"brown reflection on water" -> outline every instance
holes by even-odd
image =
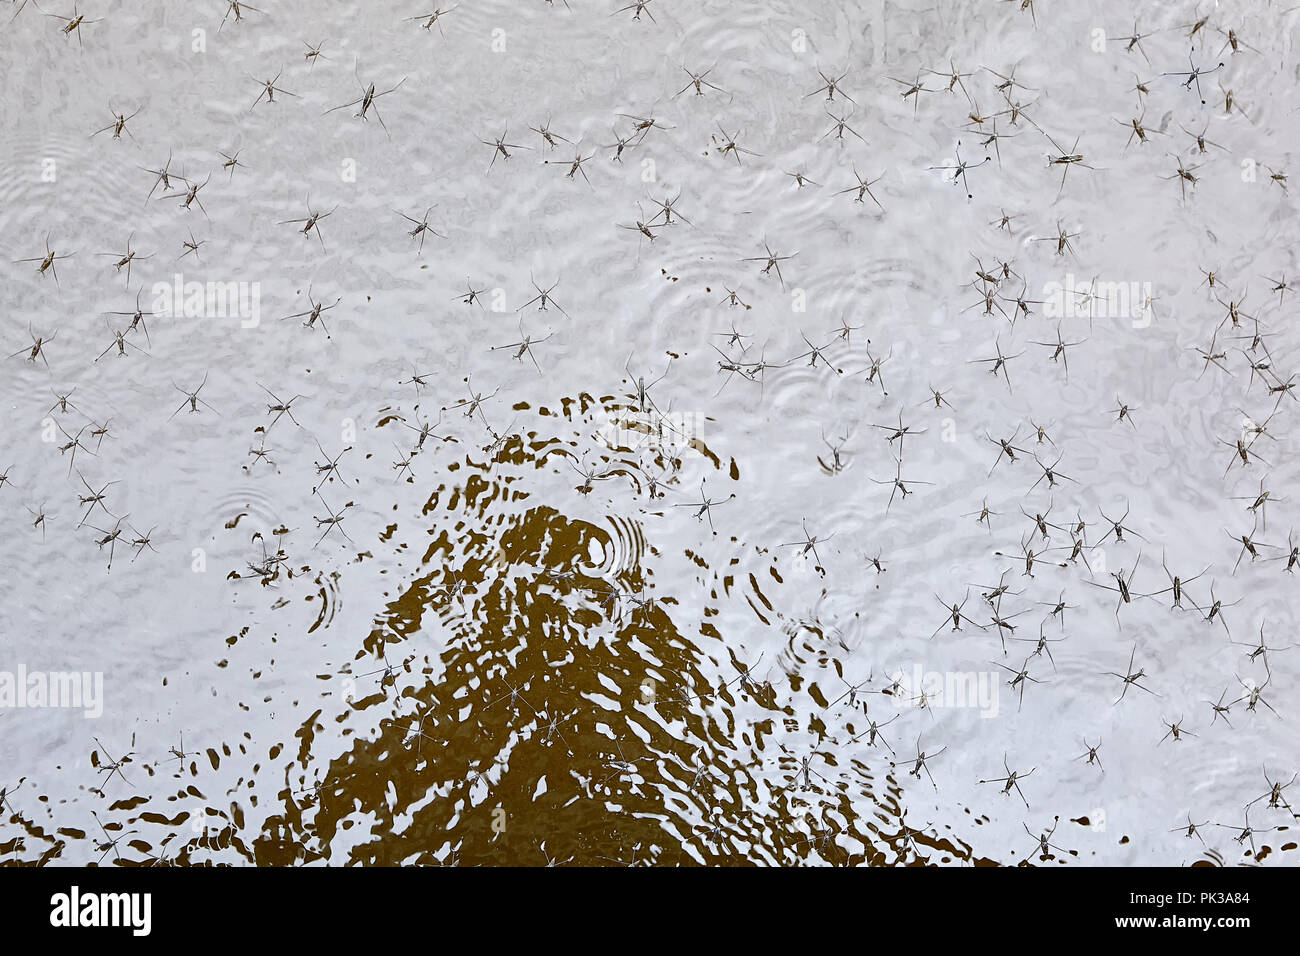
[[[853,715],[828,727],[822,690],[835,643],[818,620],[790,620],[779,608],[783,582],[773,568],[763,586],[751,571],[735,576],[739,541],[723,569],[715,571],[697,550],[662,555],[654,546],[656,522],[672,509],[657,499],[649,475],[674,483],[682,462],[664,453],[541,437],[529,431],[449,461],[420,512],[422,525],[386,528],[375,547],[405,550],[402,538],[428,538],[419,570],[377,614],[344,674],[352,683],[351,700],[318,708],[225,793],[210,792],[203,775],[235,754],[247,758],[251,735],[169,761],[132,766],[165,784],[159,796],[111,800],[99,810],[107,831],[44,830],[25,819],[24,862],[57,861],[70,840],[91,840],[102,865],[310,864],[609,865],[906,864],[963,861],[989,865],[941,821],[909,819],[895,766],[882,752],[842,743],[863,730]],[[624,506],[579,519],[537,492],[539,469],[565,476],[581,460],[645,498],[641,515]],[[760,626],[783,626],[787,639],[777,661],[741,658],[718,623],[723,602]],[[350,712],[373,715],[378,733],[350,737],[350,749],[326,762],[314,752],[321,731]],[[583,395],[533,414],[583,424],[628,412],[627,406]],[[316,602],[314,630],[327,625],[336,608],[337,573],[301,575],[299,598]],[[278,809],[253,833],[241,806],[256,806],[268,778],[276,780]],[[675,450],[700,456],[725,483],[738,472],[693,438]],[[574,489],[585,506],[604,499],[574,471]],[[656,568],[677,583],[678,594],[656,587]],[[691,508],[675,512],[693,526]]]
[[[685,635],[673,615],[705,601],[705,594],[659,595],[641,558],[646,552],[641,524],[611,517],[608,527],[567,516],[550,504],[532,503],[523,478],[558,455],[579,458],[566,442],[513,436],[486,462],[465,458],[422,508],[433,530],[421,573],[379,613],[358,657],[357,673],[387,661],[392,670],[359,691],[351,706],[382,712],[376,739],[358,739],[314,779],[293,773],[286,780],[283,814],[269,821],[255,847],[258,863],[287,864],[321,858],[340,832],[364,826],[365,833],[343,863],[375,865],[454,863],[465,865],[794,863],[803,860],[881,864],[925,859],[972,859],[969,846],[910,829],[903,821],[900,790],[891,775],[881,778],[854,757],[841,773],[829,746],[817,753],[820,777],[810,777],[772,736],[802,720],[768,683],[748,674],[711,623]],[[637,463],[616,453],[601,455],[602,472],[636,478]],[[598,404],[584,394],[541,416],[584,417]],[[322,714],[314,714],[299,730],[308,752]],[[441,635],[434,665],[414,663],[427,651],[433,634]],[[718,469],[720,460],[695,439],[690,445]],[[808,724],[828,746],[826,731],[815,715]],[[614,563],[593,563],[592,555],[616,555]],[[747,591],[772,607],[755,584]]]

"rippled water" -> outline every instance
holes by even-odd
[[[0,864],[1060,864],[1295,863],[1291,791],[1268,792],[1300,769],[1289,703],[1300,667],[1288,556],[1295,503],[1292,295],[1296,205],[1283,175],[1295,153],[1296,13],[1265,4],[892,3],[810,11],[800,4],[651,1],[638,19],[619,3],[461,2],[424,30],[420,7],[264,2],[237,20],[218,3],[86,6],[79,35],[30,3],[0,30],[6,89],[0,100],[0,240],[5,247],[3,400],[0,672],[103,674],[103,712],[17,706],[0,713]],[[137,305],[158,313],[173,282],[240,283],[250,309],[154,315],[116,344]],[[1050,318],[1054,291],[1098,281],[1132,293],[1126,304]],[[192,207],[153,184],[170,153],[170,171],[202,186]],[[1132,604],[1101,588],[1137,565]],[[372,81],[379,95],[363,121],[349,105]],[[1163,563],[1189,584],[1173,610]],[[48,241],[58,275],[38,272]],[[1243,533],[1262,546],[1238,563]],[[1059,331],[1070,367],[1051,359]]]

